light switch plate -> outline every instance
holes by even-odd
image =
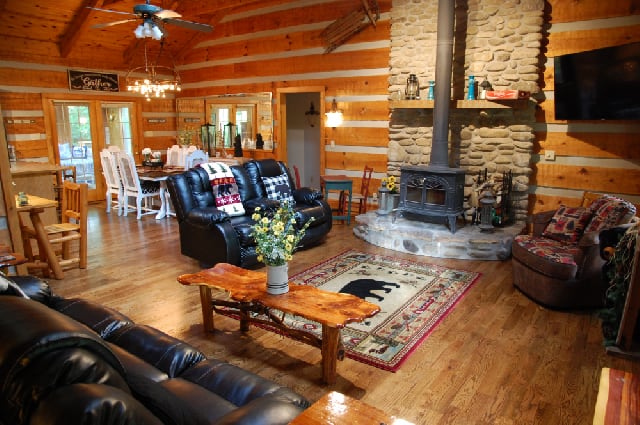
[[[555,159],[555,151],[551,150],[545,150],[544,154],[544,158],[545,160],[554,161]]]

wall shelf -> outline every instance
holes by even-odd
[[[450,108],[461,109],[520,109],[526,107],[529,99],[514,99],[512,100],[501,100],[497,101],[491,100],[450,100]],[[434,100],[393,100],[389,102],[390,109],[433,109],[434,105]]]

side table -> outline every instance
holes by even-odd
[[[370,424],[375,425],[413,425],[412,423],[392,416],[377,408],[338,392],[333,391],[326,394],[320,399],[292,421],[289,425],[324,425],[328,424],[337,425]]]

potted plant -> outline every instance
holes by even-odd
[[[257,260],[267,265],[267,292],[273,294],[282,294],[288,292],[288,265],[299,242],[303,237],[312,220],[307,221],[301,228],[297,228],[294,210],[288,200],[281,200],[277,210],[264,210],[258,207],[251,216],[255,222],[252,228],[252,235],[256,241]]]

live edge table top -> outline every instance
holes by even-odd
[[[276,309],[283,312],[297,315],[330,327],[339,329],[352,322],[360,322],[380,312],[380,307],[352,295],[325,291],[312,286],[289,283],[289,292],[281,295],[271,295],[266,292],[266,273],[248,270],[225,263],[219,263],[215,267],[192,274],[179,275],[178,280],[181,284],[193,286],[202,285],[227,291],[232,299],[239,302],[258,303],[266,307]]]

